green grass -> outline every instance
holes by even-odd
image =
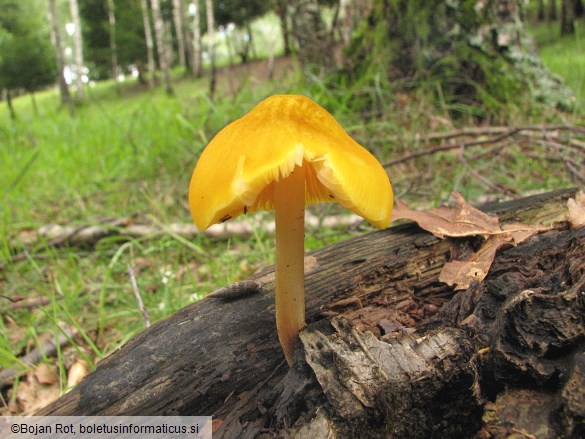
[[[531,26],[530,29],[540,50],[540,54],[545,65],[554,73],[560,76],[573,91],[577,101],[577,108],[582,114],[585,113],[585,24],[582,19],[575,22],[576,30],[575,35],[569,35],[560,37],[560,27],[557,21],[549,24],[543,23]]]
[[[57,334],[62,323],[77,330],[73,351],[88,358],[90,365],[145,328],[136,303],[127,268],[132,265],[143,300],[154,323],[219,287],[244,278],[274,262],[274,238],[260,229],[250,238],[211,239],[202,234],[188,242],[164,231],[138,239],[115,237],[102,240],[93,248],[45,248],[24,243],[31,231],[46,223],[93,224],[108,218],[133,217],[135,222],[146,221],[163,224],[191,221],[187,203],[188,183],[199,153],[218,130],[253,107],[260,100],[273,93],[305,93],[327,108],[356,139],[371,149],[381,162],[426,147],[416,137],[424,132],[453,129],[445,108],[432,108],[423,93],[397,96],[374,77],[350,88],[318,77],[306,82],[295,77],[259,84],[250,82],[233,96],[221,88],[214,102],[207,97],[207,79],[190,80],[175,72],[175,97],[169,97],[159,88],[149,91],[131,82],[121,85],[119,95],[111,82],[100,83],[88,90],[86,102],[72,114],[59,108],[58,95],[52,90],[37,94],[38,114],[34,112],[28,95],[13,100],[19,120],[11,121],[4,103],[0,106],[0,255],[4,267],[0,269],[0,288],[3,296],[48,297],[49,304],[28,310],[7,310],[8,302],[0,298],[0,366],[26,370],[17,357],[37,345],[45,334]],[[481,183],[455,153],[441,153],[389,168],[396,195],[423,207],[443,202],[451,191],[458,190],[470,201],[498,195]],[[527,157],[522,145],[511,145],[498,155],[482,155],[482,150],[470,150],[464,156],[473,169],[495,183],[513,189],[519,194],[574,185],[562,162],[552,162],[538,155]],[[582,27],[576,37],[548,42],[541,26],[534,28],[545,63],[573,87],[582,105],[585,94],[583,80],[585,66]],[[328,229],[307,233],[306,246],[309,251],[352,236],[354,231]],[[374,97],[381,109],[377,117],[356,112],[356,101]],[[553,115],[540,118],[513,119],[515,123],[538,123],[556,118],[576,120],[580,115]],[[334,205],[314,207],[316,213],[340,211]],[[65,359],[57,363],[63,372]]]

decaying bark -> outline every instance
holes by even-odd
[[[45,415],[184,414],[213,415],[218,429],[213,437],[290,437],[421,438],[504,437],[512,431],[540,437],[582,437],[585,401],[585,228],[569,229],[564,220],[566,201],[575,191],[563,191],[485,207],[486,211],[497,214],[502,222],[519,221],[531,224],[559,222],[552,229],[499,253],[486,279],[455,295],[452,288],[438,281],[439,272],[452,253],[478,245],[477,239],[438,240],[410,223],[365,235],[311,253],[306,257],[307,325],[297,344],[295,368],[287,368],[274,330],[273,269],[265,270],[244,283],[185,308],[147,329],[98,365],[97,370],[66,395],[42,411]]]

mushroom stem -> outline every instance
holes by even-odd
[[[294,347],[299,332],[305,325],[304,274],[304,222],[305,200],[305,168],[301,166],[296,166],[290,175],[275,183],[274,197],[276,232],[276,292],[275,299],[277,332],[289,366],[293,365]]]

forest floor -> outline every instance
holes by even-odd
[[[87,100],[72,115],[58,107],[58,97],[54,91],[38,93],[35,110],[28,95],[14,100],[18,121],[11,121],[4,107],[0,108],[0,287],[0,414],[32,413],[75,385],[96,363],[144,329],[147,322],[137,303],[136,293],[143,301],[151,322],[158,321],[221,286],[242,279],[273,263],[274,245],[269,229],[256,228],[251,236],[231,235],[215,238],[201,233],[187,238],[170,225],[191,223],[187,202],[188,183],[199,152],[220,128],[248,111],[263,98],[274,93],[303,93],[326,107],[356,140],[370,149],[388,169],[396,196],[424,209],[444,203],[455,190],[473,203],[514,198],[527,194],[582,185],[583,170],[575,160],[570,145],[583,145],[583,135],[558,128],[584,124],[580,110],[570,114],[549,110],[527,115],[516,109],[496,120],[479,122],[469,114],[453,115],[449,109],[432,103],[424,93],[394,93],[371,86],[351,90],[332,83],[329,77],[301,78],[292,58],[275,58],[273,79],[266,59],[220,69],[215,99],[208,98],[208,78],[193,80],[175,73],[175,96],[167,96],[159,89],[150,91],[137,84],[99,83],[88,89]],[[585,71],[582,40],[554,39],[542,48],[544,60],[573,86],[582,108],[585,97],[583,78],[573,74],[562,61],[568,58]],[[318,249],[371,229],[354,223],[348,226],[327,226],[306,234],[306,250]],[[100,241],[76,245],[47,230],[55,225],[82,228],[101,224],[107,232]],[[374,95],[382,105],[376,117],[352,110],[352,101],[362,95]],[[336,217],[342,211],[333,205],[315,206],[309,210],[316,218]],[[129,225],[148,225],[150,231],[140,236],[127,234]],[[271,215],[259,214],[256,218],[270,222]],[[62,343],[52,343],[61,336]]]

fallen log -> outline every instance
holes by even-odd
[[[103,361],[76,388],[37,414],[49,415],[214,415],[218,437],[384,437],[471,437],[482,428],[485,432],[527,427],[510,413],[525,389],[554,402],[538,425],[551,434],[575,437],[582,432],[584,346],[585,228],[570,229],[564,221],[567,201],[576,194],[573,189],[482,207],[485,211],[499,216],[501,223],[521,221],[527,224],[557,224],[554,228],[511,249],[499,252],[486,279],[459,293],[437,280],[442,266],[456,249],[477,245],[477,238],[438,239],[409,223],[347,240],[306,255],[307,326],[297,343],[295,368],[288,369],[277,339],[274,320],[274,274],[272,266],[252,277],[250,281],[187,307],[144,331]],[[483,418],[488,411],[494,416]]]

